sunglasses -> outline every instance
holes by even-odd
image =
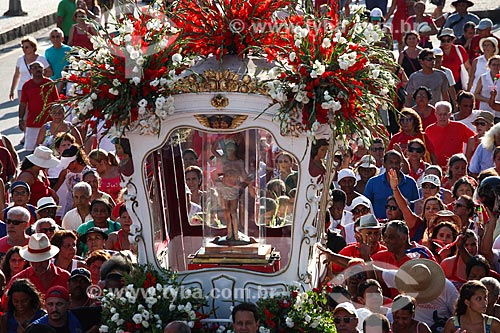
[[[478,121],[473,124],[476,126],[485,126],[488,124],[484,122],[480,122]]]
[[[398,209],[398,206],[386,205],[385,204],[385,208],[386,210],[395,211]]]
[[[425,58],[424,59],[424,60],[429,61],[434,61],[437,59],[434,57],[427,57]]]
[[[411,152],[422,153],[426,150],[425,149],[418,147],[419,148],[415,147],[409,147],[408,150],[408,152]]]
[[[7,219],[6,223],[8,224],[12,224],[17,226],[18,225],[23,224],[21,223],[25,223],[28,221],[23,221],[17,220]]]
[[[32,46],[24,45],[26,46],[21,45],[22,50],[23,49],[27,49],[31,47]]]
[[[335,325],[336,324],[340,324],[342,322],[347,324],[354,320],[355,319],[357,318],[353,317],[347,317],[339,318],[341,317],[338,317],[334,318]]]
[[[51,227],[47,228],[43,228],[39,229],[41,233],[44,233],[53,232],[57,229],[54,227]]]
[[[443,43],[451,43],[453,40],[454,39],[448,38],[442,38],[441,41]]]
[[[425,183],[427,184],[422,184],[422,188],[425,189],[435,189],[438,187],[432,184],[429,184]]]

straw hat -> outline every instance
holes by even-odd
[[[439,264],[431,260],[425,259],[412,259],[403,264],[397,272],[395,278],[396,287],[399,291],[415,298],[419,304],[427,303],[437,298],[445,288],[445,276],[443,271]]]
[[[52,155],[52,151],[51,149],[44,146],[39,146],[35,149],[34,153],[27,156],[26,157],[29,161],[38,166],[42,168],[51,168],[56,166],[59,164],[59,160]]]
[[[48,237],[43,233],[36,233],[31,235],[29,240],[28,245],[20,249],[19,253],[22,258],[30,262],[41,262],[52,258],[59,253],[59,248],[55,246],[50,244]]]

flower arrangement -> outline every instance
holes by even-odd
[[[241,56],[252,50],[254,54],[261,55],[263,50],[262,45],[277,42],[268,39],[271,31],[274,26],[276,16],[280,10],[286,10],[292,1],[287,0],[249,0],[245,1],[223,0],[200,0],[196,1],[179,1],[175,9],[173,20],[178,28],[182,30],[183,39],[187,39],[187,44],[184,50],[188,54],[193,53],[200,56],[208,56],[212,54],[218,59],[227,54],[235,54]]]
[[[100,126],[107,132],[119,133],[129,129],[137,129],[143,134],[158,133],[161,122],[174,112],[174,100],[171,93],[179,74],[192,63],[191,59],[184,57],[179,53],[181,44],[178,40],[178,31],[160,11],[147,8],[128,15],[115,24],[116,33],[110,35],[105,28],[99,27],[97,35],[91,38],[95,51],[80,49],[77,55],[69,57],[70,70],[63,73],[63,84],[70,83],[66,98],[60,101],[74,109],[74,122],[84,122],[94,133]]]
[[[327,295],[331,290],[331,286],[327,285],[320,289],[314,289],[300,293],[298,284],[289,287],[289,291],[278,295],[271,295],[270,297],[260,299],[257,303],[260,313],[260,323],[263,327],[262,331],[274,333],[300,333],[308,332],[323,333],[336,333],[332,312],[328,308]]]
[[[103,308],[103,324],[100,328],[100,332],[146,332],[150,333],[163,332],[163,327],[168,323],[175,320],[186,321],[190,327],[202,326],[199,321],[204,315],[198,312],[206,303],[206,299],[201,289],[182,287],[177,280],[176,273],[168,272],[166,276],[161,275],[150,265],[136,265],[132,273],[124,278],[125,285],[122,289],[110,291],[104,289],[104,295],[101,300]]]
[[[395,82],[392,68],[395,64],[389,51],[375,46],[384,34],[379,28],[363,20],[359,11],[350,18],[339,20],[334,6],[325,17],[292,8],[289,0],[248,0],[244,1],[218,0],[214,1],[204,0],[195,1],[179,0],[170,10],[149,8],[127,15],[116,24],[116,33],[110,34],[102,26],[92,40],[95,51],[79,50],[78,54],[70,58],[70,70],[63,74],[63,83],[70,83],[66,98],[61,101],[73,110],[75,123],[84,123],[93,133],[102,128],[113,135],[121,135],[128,130],[135,130],[143,134],[157,134],[163,121],[175,112],[173,95],[182,90],[177,82],[183,71],[194,65],[195,60],[213,55],[219,59],[228,54],[265,56],[274,66],[269,72],[269,80],[258,82],[280,107],[274,118],[280,122],[282,134],[297,135],[305,132],[314,137],[325,124],[334,130],[337,136],[348,135],[365,129],[375,133],[380,132],[378,110],[391,108]]]
[[[360,11],[348,19],[343,19],[340,23],[311,15],[286,17],[285,21],[294,29],[288,32],[288,39],[292,41],[286,52],[274,52],[271,48],[267,58],[276,62],[269,73],[271,80],[267,82],[267,90],[275,102],[280,104],[280,108],[275,118],[279,120],[284,134],[297,135],[308,130],[313,137],[322,124],[329,125],[337,135],[354,133],[366,128],[374,132],[382,132],[378,125],[378,111],[380,107],[390,108],[395,81],[391,68],[394,63],[390,51],[374,46],[384,36],[380,28],[362,20]]]

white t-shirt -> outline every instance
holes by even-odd
[[[16,63],[16,67],[18,68],[20,73],[20,77],[17,90],[21,90],[25,82],[26,82],[31,79],[31,75],[29,69],[29,63],[25,60],[24,55],[23,55],[18,58],[18,59]],[[39,55],[36,60],[36,61],[40,61],[44,66],[46,68],[50,67],[50,65],[46,59],[45,57]]]
[[[76,231],[81,224],[82,224],[82,220],[77,210],[77,208],[73,208],[64,215],[62,222],[62,227],[67,230],[74,230]],[[93,219],[89,213],[85,218],[85,222],[84,220],[83,223],[84,223],[89,221]]]

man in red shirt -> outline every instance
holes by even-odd
[[[42,233],[36,233],[30,236],[28,245],[23,247],[20,251],[20,256],[29,262],[30,266],[14,276],[11,281],[21,278],[27,279],[34,284],[39,292],[45,297],[48,289],[54,286],[62,286],[67,289],[70,273],[54,265],[50,260],[52,258],[59,253],[59,248],[51,244],[47,236]],[[10,286],[10,282],[6,289],[8,290]]]
[[[366,245],[370,246],[370,256],[380,251],[388,249],[384,245],[380,244],[381,230],[383,226],[379,223],[373,214],[368,214],[360,217],[359,220],[359,225],[356,229],[357,233],[356,237],[357,241],[356,243],[351,243],[338,252],[340,254],[349,257],[358,258],[362,258],[359,250],[359,246]],[[342,271],[342,267],[337,265],[332,265],[332,271],[335,273]]]
[[[443,169],[447,166],[447,162],[450,157],[455,154],[464,152],[464,146],[468,141],[469,138],[475,135],[474,132],[461,122],[451,121],[452,109],[451,104],[448,102],[442,101],[435,104],[437,122],[427,127],[425,131],[432,143],[435,149],[435,154],[439,164]]]
[[[35,61],[29,65],[30,71],[32,78],[26,82],[22,88],[22,93],[19,108],[19,128],[25,132],[25,139],[24,150],[31,151],[35,150],[37,136],[40,128],[49,120],[49,113],[47,108],[50,104],[58,100],[58,95],[57,88],[49,83],[53,80],[43,76],[44,66],[41,62]],[[27,116],[25,121],[25,116]]]
[[[384,233],[384,240],[387,250],[377,252],[370,257],[377,266],[390,269],[394,269],[402,265],[409,260],[417,258],[429,259],[435,261],[435,258],[430,250],[424,246],[419,245],[415,242],[410,242],[408,225],[403,221],[395,220],[389,222]]]

